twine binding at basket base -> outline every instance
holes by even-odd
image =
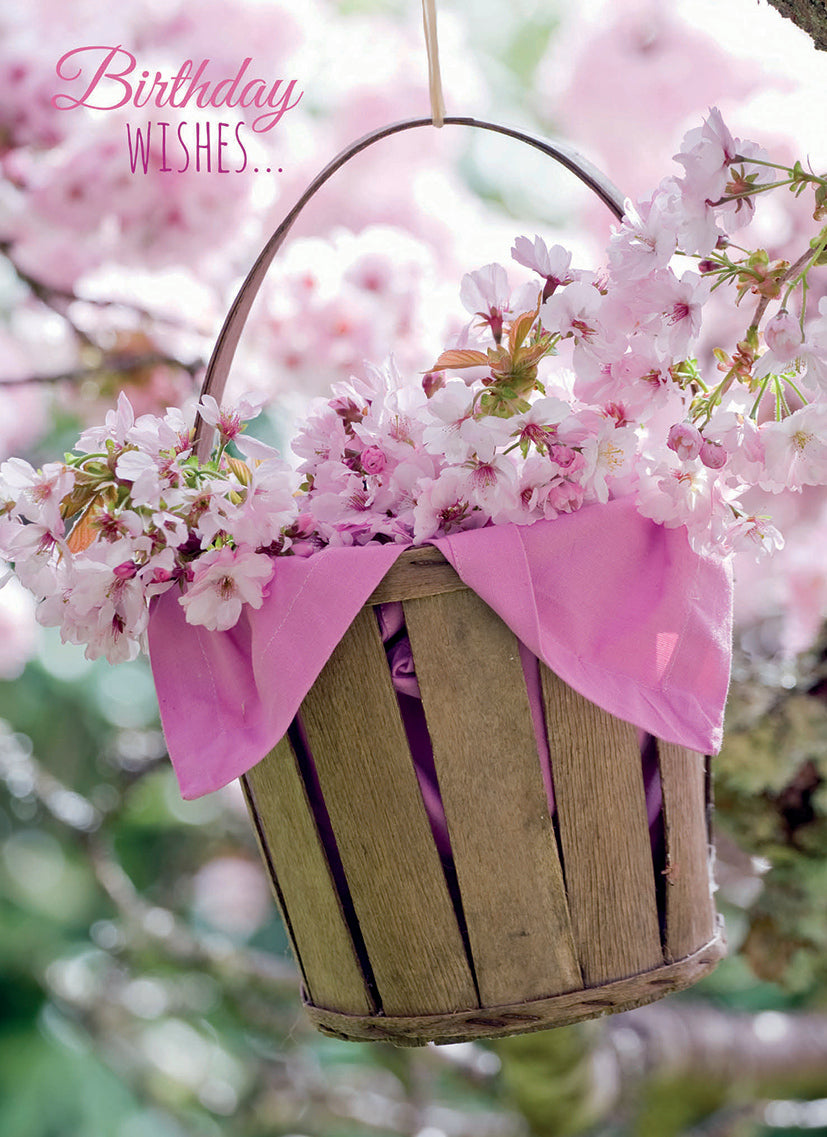
[[[691,985],[711,970],[724,955],[723,931],[712,900],[708,819],[709,783],[703,755],[659,742],[653,776],[663,804],[651,826],[646,815],[645,763],[637,730],[585,700],[540,664],[544,726],[554,787],[551,813],[517,638],[432,548],[403,553],[333,654],[284,740],[241,781],[302,978],[305,1009],[318,1030],[341,1039],[382,1041],[408,1046],[529,1032],[635,1007]],[[391,676],[375,609],[402,601],[439,789],[435,808],[418,762],[416,742]]]
[[[419,548],[403,553],[341,641],[313,686],[286,737],[241,780],[262,853],[303,980],[306,1013],[321,1031],[339,1038],[416,1045],[533,1031],[636,1006],[695,983],[724,955],[723,933],[712,900],[708,822],[709,782],[704,756],[675,745],[659,743],[582,698],[536,659],[532,709],[522,645],[494,612],[465,585],[437,550]],[[497,124],[436,114],[433,118],[403,121],[374,131],[345,149],[316,177],[261,251],[228,313],[207,369],[202,392],[220,400],[243,325],[270,264],[302,209],[333,174],[362,150],[395,133],[432,125],[467,126],[505,135],[538,149],[576,174],[620,219],[623,196],[601,173],[570,149]],[[401,601],[422,699],[417,709],[395,690],[375,611]],[[646,790],[662,793],[663,805],[650,828],[646,812]],[[209,452],[209,434],[202,419],[195,424],[198,454]]]

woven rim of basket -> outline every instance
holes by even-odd
[[[443,1044],[466,1041],[471,1037],[501,1037],[551,1028],[632,1009],[691,986],[714,969],[727,952],[723,919],[718,915],[716,934],[709,942],[688,957],[639,974],[604,984],[597,988],[583,989],[529,1002],[498,1007],[478,1008],[437,1015],[407,1016],[351,1015],[321,1008],[303,999],[305,1011],[314,1025],[325,1034],[349,1041],[383,1041],[404,1046],[420,1046],[432,1042]]]

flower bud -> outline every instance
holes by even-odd
[[[720,469],[725,465],[728,456],[726,451],[720,443],[713,442],[707,439],[703,439],[700,451],[700,458],[702,463],[708,468],[714,470]]]
[[[690,460],[696,458],[702,451],[704,440],[697,428],[688,423],[674,424],[670,429],[667,441],[668,448],[672,450],[683,460]]]
[[[387,466],[387,458],[383,450],[379,447],[375,445],[369,445],[362,450],[360,457],[361,467],[365,474],[372,475],[381,474]]]
[[[764,336],[766,344],[779,361],[788,361],[794,358],[800,352],[802,341],[801,330],[797,319],[787,311],[783,309],[768,322],[764,331]]]
[[[430,399],[435,393],[446,385],[445,371],[430,371],[423,376],[422,385],[427,397]]]
[[[134,578],[137,573],[138,569],[137,565],[131,561],[126,561],[116,566],[112,571],[115,577],[120,580],[129,580]]]
[[[566,469],[572,465],[577,456],[577,452],[569,446],[562,444],[555,444],[550,447],[550,455],[553,461],[562,468]]]

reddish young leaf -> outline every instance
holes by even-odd
[[[439,358],[430,370],[434,371],[450,369],[454,370],[468,367],[489,365],[489,358],[484,352],[468,349],[449,349],[442,353]]]

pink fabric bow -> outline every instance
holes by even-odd
[[[611,713],[664,740],[710,754],[720,749],[731,654],[731,576],[727,564],[692,553],[684,528],[667,529],[640,516],[629,499],[582,507],[578,512],[528,526],[504,525],[463,532],[433,541],[462,578],[508,624],[524,645],[576,690]],[[285,733],[302,700],[353,619],[405,546],[391,544],[324,549],[308,558],[278,557],[263,607],[244,611],[237,626],[224,633],[188,625],[175,590],[155,601],[149,624],[150,655],[168,749],[185,799],[196,797],[225,785],[257,763]]]

